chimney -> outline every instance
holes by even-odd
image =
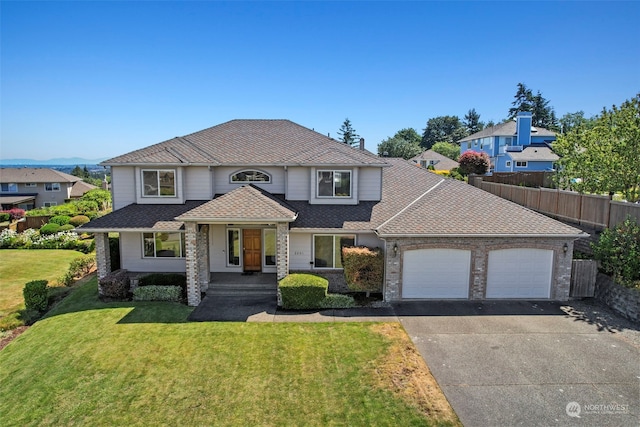
[[[365,149],[365,142],[364,138],[360,138],[359,143],[359,149],[362,151],[366,150]]]
[[[518,112],[516,119],[516,123],[517,145],[525,147],[531,144],[532,112]]]

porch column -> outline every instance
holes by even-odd
[[[101,279],[111,272],[111,268],[110,249],[109,244],[108,233],[95,233],[94,237],[95,239],[96,257],[97,271],[98,279]]]
[[[197,261],[199,289],[206,290],[208,287],[210,275],[209,248],[209,225],[200,225],[197,235]]]
[[[277,223],[277,242],[276,246],[277,254],[277,280],[281,280],[289,274],[289,223]]]
[[[197,306],[201,300],[200,291],[201,293],[198,272],[198,239],[197,224],[193,222],[185,222],[185,237],[186,267],[187,289],[187,298],[189,306]]]

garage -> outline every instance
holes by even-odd
[[[402,298],[409,299],[469,299],[469,294],[471,251],[454,249],[420,249],[405,251],[403,262],[402,291]]]
[[[489,252],[487,277],[486,298],[549,298],[550,294],[553,266],[554,251],[550,250],[527,248],[514,248],[510,249],[494,250]]]

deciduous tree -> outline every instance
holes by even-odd
[[[421,146],[425,149],[430,149],[437,142],[447,142],[454,143],[468,135],[464,126],[458,116],[439,116],[428,120],[422,137]]]
[[[406,128],[397,132],[393,137],[384,139],[378,146],[378,155],[388,157],[400,157],[405,159],[409,159],[419,154],[422,150],[419,145],[420,141],[420,137],[416,130],[412,128]]]
[[[438,142],[432,146],[432,150],[449,158],[453,160],[457,160],[460,156],[460,147],[456,144],[445,142]]]
[[[582,192],[603,194],[621,192],[626,200],[633,202],[640,200],[640,93],[633,98],[622,103],[620,107],[613,106],[610,110],[604,109],[600,115],[595,118],[592,125],[578,125],[559,137],[553,144],[554,151],[560,156],[557,179],[560,186]]]

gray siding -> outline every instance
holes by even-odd
[[[208,167],[187,167],[184,171],[184,188],[185,200],[210,200],[213,196],[213,173],[209,171]]]
[[[359,246],[366,246],[372,248],[384,248],[384,241],[378,238],[374,232],[369,234],[357,234],[356,244]]]
[[[287,189],[286,198],[289,200],[309,200],[310,196],[310,175],[309,168],[299,167],[289,167],[287,173]]]
[[[312,238],[312,234],[292,233],[290,234],[289,251],[289,267],[291,271],[300,270],[309,270],[311,266],[310,262],[313,262]]]
[[[280,167],[266,167],[262,168],[248,167],[216,167],[214,173],[215,194],[222,194],[227,193],[247,183],[230,183],[230,176],[243,170],[258,170],[271,175],[271,183],[264,183],[254,182],[253,184],[273,194],[285,194],[285,175],[284,168]]]
[[[186,262],[184,258],[143,258],[142,241],[142,233],[120,233],[121,267],[132,272],[186,272]]]
[[[119,166],[111,168],[112,181],[113,209],[116,210],[128,205],[136,202],[136,183],[135,168],[133,167]]]
[[[382,168],[359,168],[358,187],[359,201],[377,201],[381,200],[382,176]]]

